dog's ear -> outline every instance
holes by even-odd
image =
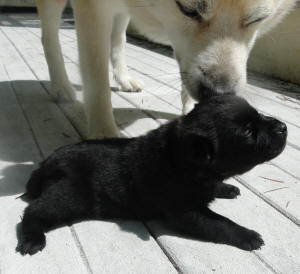
[[[184,161],[195,164],[200,165],[204,165],[202,166],[208,165],[213,161],[214,157],[214,151],[213,144],[209,138],[205,136],[201,136],[197,134],[190,134],[188,135],[183,137],[183,138],[182,154]]]

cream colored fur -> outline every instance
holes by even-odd
[[[122,89],[129,91],[139,91],[144,85],[139,81],[130,77],[127,68],[124,51],[126,40],[125,32],[130,18],[137,29],[151,40],[172,46],[181,71],[183,86],[182,97],[184,113],[189,111],[194,103],[192,99],[199,100],[199,83],[204,85],[215,92],[238,91],[242,89],[246,82],[246,65],[249,53],[257,37],[275,26],[293,7],[295,0],[205,0],[207,10],[197,9],[203,20],[194,20],[183,14],[178,7],[175,0],[73,0],[72,4],[74,11],[78,41],[81,70],[84,87],[85,108],[88,121],[88,138],[98,138],[120,136],[113,117],[111,101],[109,77],[109,56],[113,66],[114,77]],[[63,61],[58,35],[61,14],[67,0],[36,0],[42,23],[42,40],[47,61],[52,84],[51,93],[56,100],[73,100],[74,92],[69,82]],[[190,10],[195,10],[203,0],[178,0],[182,6]],[[261,17],[266,17],[263,21],[246,25]]]

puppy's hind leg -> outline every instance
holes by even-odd
[[[74,190],[74,188],[70,187],[71,183],[64,181],[60,181],[43,191],[40,197],[30,202],[30,205],[25,209],[23,218],[21,224],[21,231],[19,241],[16,250],[23,255],[29,254],[32,255],[40,251],[45,247],[46,243],[45,233],[52,228],[62,225],[74,223],[77,220],[88,217],[91,213],[89,203],[90,197],[85,196],[83,190]]]
[[[239,194],[240,196],[240,191],[238,187],[228,184],[222,182],[216,186],[215,193],[215,197],[218,198],[231,199],[236,198]]]
[[[46,59],[48,64],[48,66],[51,82],[51,88],[50,93],[55,101],[69,101],[75,99],[75,94],[73,89],[68,79],[64,63],[64,61],[61,49],[59,42],[58,31],[59,33],[60,21],[62,12],[66,4],[67,0],[38,0],[36,1],[40,19],[41,17],[42,35],[42,42]]]
[[[111,37],[111,58],[113,69],[114,77],[117,82],[120,86],[122,90],[126,91],[130,91],[134,92],[141,91],[144,85],[141,81],[131,78],[129,74],[125,59],[126,32],[127,27],[130,20],[129,15],[125,14],[117,14],[114,19],[112,32]]]

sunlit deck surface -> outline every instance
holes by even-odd
[[[26,204],[23,200],[15,198],[24,192],[24,187],[30,173],[42,159],[61,146],[79,141],[84,130],[85,122],[82,112],[82,95],[78,64],[76,36],[71,18],[64,18],[60,34],[67,70],[78,96],[78,102],[58,105],[48,96],[49,82],[48,70],[41,43],[39,18],[34,14],[1,14],[0,19],[0,232],[0,274],[67,273],[163,273],[256,273],[300,273],[300,100],[300,90],[298,86],[250,74],[249,83],[243,95],[263,113],[277,117],[287,123],[289,132],[287,147],[281,156],[270,162],[262,165],[242,176],[229,180],[233,184],[239,186],[242,195],[233,200],[218,200],[211,205],[213,209],[240,224],[260,232],[266,244],[260,251],[248,252],[229,246],[185,238],[169,230],[156,220],[147,223],[125,220],[116,220],[112,222],[96,221],[86,221],[67,227],[63,227],[47,233],[47,247],[35,256],[22,256],[14,251],[17,244],[16,228]],[[145,82],[145,89],[140,93],[112,92],[112,98],[116,120],[124,136],[138,136],[156,127],[181,114],[180,90],[181,84],[176,63],[167,50],[130,37],[127,48],[127,58],[132,75]],[[116,86],[112,79],[112,86]]]

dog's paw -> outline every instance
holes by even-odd
[[[49,91],[50,94],[55,102],[62,102],[60,103],[70,102],[74,101],[76,99],[76,95],[74,90],[70,83],[63,85],[59,86],[53,85]]]
[[[235,245],[239,248],[244,250],[249,251],[260,249],[264,244],[264,242],[260,234],[252,230],[249,230],[245,228],[243,228],[238,234],[238,236],[237,241]]]
[[[225,194],[226,198],[231,199],[235,198],[240,195],[240,190],[239,188],[232,185],[228,185],[228,186],[225,191],[224,196]]]
[[[87,134],[86,133],[85,139],[89,139],[91,140],[95,139],[114,138],[118,138],[120,137],[120,133],[118,129],[118,128],[111,126],[112,127],[105,128],[101,128],[91,127]]]
[[[240,195],[240,190],[238,187],[228,184],[223,183],[219,185],[218,184],[216,191],[216,198],[234,199],[235,198]]]
[[[123,77],[116,79],[116,80],[120,86],[120,90],[122,90],[128,92],[140,92],[144,87],[144,83],[138,80],[133,79],[130,77]]]
[[[33,255],[39,251],[40,251],[45,248],[46,242],[45,235],[43,234],[38,234],[40,235],[28,236],[22,236],[22,237],[19,241],[17,248],[16,246],[16,251],[21,253],[23,255],[30,254],[28,255]]]

